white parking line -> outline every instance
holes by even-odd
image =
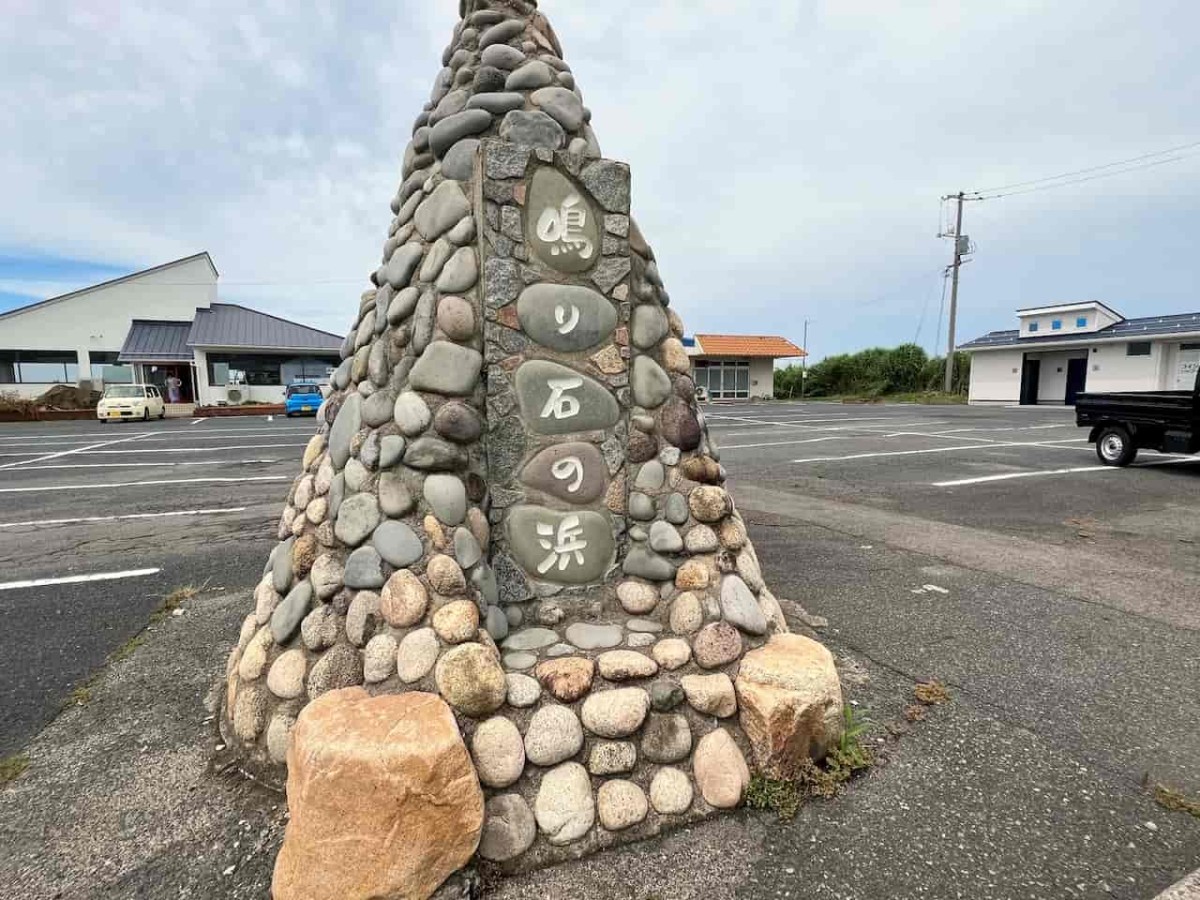
[[[822,437],[794,440],[724,446],[718,446],[721,452],[743,449],[778,446],[788,446],[836,440],[854,439],[854,435],[832,435]]]
[[[250,449],[274,449],[300,447],[306,447],[307,443],[276,443],[270,444],[236,445],[230,446],[208,447],[129,448],[118,450],[106,450],[83,448],[69,453],[83,453],[87,455],[115,455],[165,453],[214,453]],[[37,455],[24,452],[22,453],[0,453],[0,457],[7,457]],[[67,454],[61,453],[27,461],[33,463]],[[16,463],[9,465],[20,465]]]
[[[45,455],[33,459],[0,464],[0,470],[8,469],[28,464],[40,462],[85,451],[91,451],[97,448],[120,443],[126,443],[137,439],[143,435],[139,434],[119,439],[112,440],[78,448]],[[7,454],[22,456],[31,454]],[[122,452],[120,451],[108,451],[112,452]]]
[[[85,441],[90,438],[114,435],[113,428],[102,431],[94,432],[67,432],[56,434],[49,432],[39,432],[22,436],[0,437],[0,444],[16,443],[25,444],[35,443],[58,444],[65,442]],[[274,426],[270,429],[263,429],[260,422],[242,427],[204,429],[204,435],[266,433],[273,434],[296,433],[315,433],[316,429],[315,425],[282,425]],[[181,429],[166,428],[150,431],[142,431],[127,433],[128,438],[155,436],[163,439],[184,436],[188,439],[201,439],[196,432],[185,432]]]
[[[741,427],[748,424],[759,425],[765,427],[807,427],[812,424],[824,424],[838,422],[850,422],[879,421],[898,417],[847,417],[773,420],[745,417],[724,417],[735,424],[726,425],[716,424],[710,425],[710,429]],[[712,417],[708,417],[711,421]]]
[[[934,487],[952,487],[1038,477],[1066,475],[1095,472],[1106,472],[1119,471],[1117,467],[1098,465],[1092,466],[1010,473],[953,480],[933,483]],[[1187,464],[1200,462],[1200,457],[1173,457],[1166,459],[1153,460],[1135,465],[1130,468],[1140,468],[1167,465]]]
[[[219,442],[233,439],[275,437],[285,438],[305,436],[315,433],[307,430],[294,430],[290,431],[274,430],[253,431],[248,430],[234,434],[226,433],[217,434],[213,432],[198,433],[188,432],[182,434],[182,440],[196,442]],[[16,447],[61,447],[72,444],[88,444],[88,440],[63,439],[59,440],[21,441],[0,443],[0,448],[7,450]],[[158,434],[146,433],[139,443],[146,444],[180,440],[181,434]]]
[[[904,456],[980,450],[989,450],[1008,447],[1047,447],[1060,448],[1066,441],[1058,442],[1010,442],[975,445],[894,451],[884,451],[854,454],[837,457],[829,457],[807,458],[792,460],[793,463],[837,462],[872,458]],[[1088,449],[1085,447],[1079,447],[1075,449]]]
[[[35,493],[39,492],[88,490],[180,484],[209,483],[271,482],[292,480],[291,476],[249,476],[247,477],[207,477],[184,479],[165,479],[116,483],[85,483],[79,484],[0,488],[0,493]]]
[[[34,587],[102,581],[149,576],[160,572],[161,568],[145,568],[147,569],[130,570],[115,572],[61,577],[55,578],[37,579],[0,583],[0,591]]]
[[[294,463],[294,459],[263,459],[182,461],[178,462],[141,462],[72,464],[25,466],[16,471],[24,472],[42,470],[75,469],[128,468],[146,467],[151,468],[213,466],[232,466],[252,464]]]
[[[0,523],[0,529],[7,528],[53,526],[102,522],[177,517],[187,517],[205,515],[215,515],[228,514],[245,511],[247,507],[231,507],[219,509],[201,509],[164,512],[85,517],[32,521]]]

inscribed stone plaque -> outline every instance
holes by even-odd
[[[542,262],[564,273],[582,273],[595,265],[601,254],[599,222],[595,209],[579,188],[552,167],[541,167],[534,173],[528,193],[526,224],[528,243]]]
[[[531,360],[521,365],[516,374],[515,384],[523,422],[529,429],[542,434],[552,435],[611,428],[617,423],[620,413],[617,401],[605,386],[565,366],[542,360]]]
[[[557,583],[577,585],[598,581],[612,562],[615,548],[610,522],[606,515],[591,511],[563,513],[538,506],[528,505],[513,508],[507,517],[506,530],[510,549],[517,561],[532,577]]]

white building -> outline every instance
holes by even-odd
[[[807,356],[806,351],[781,336],[768,336],[697,334],[683,339],[684,348],[692,361],[693,379],[697,387],[705,390],[710,400],[729,399],[773,399],[774,361],[780,358],[795,358]]]
[[[323,380],[338,363],[341,337],[234,304],[218,302],[218,273],[208,252],[201,253],[0,314],[0,392],[10,391],[34,399],[54,385],[89,383],[98,390],[106,383],[133,381],[158,384],[166,397],[168,379],[178,378],[182,402],[209,404],[244,401],[281,402],[285,385],[297,378]]]
[[[1100,302],[1082,302],[1018,310],[1019,329],[991,332],[958,348],[971,354],[970,403],[1073,404],[1078,392],[1181,390],[1191,390],[1200,364],[1200,313],[1128,319]]]

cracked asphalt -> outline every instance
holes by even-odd
[[[824,616],[821,636],[838,658],[846,695],[872,723],[879,764],[834,801],[809,803],[787,824],[767,812],[743,811],[646,842],[489,885],[487,896],[515,900],[555,897],[667,900],[736,898],[1151,898],[1200,865],[1200,820],[1158,806],[1147,787],[1162,782],[1193,798],[1200,792],[1200,465],[1148,454],[1136,470],[1101,470],[1066,411],[813,404],[745,404],[708,406],[708,418],[766,575],[796,628]],[[1,524],[89,516],[222,508],[196,516],[0,528],[2,581],[156,567],[161,573],[109,582],[0,590],[6,625],[0,660],[0,753],[24,748],[31,768],[0,795],[0,880],[23,898],[265,896],[283,825],[280,800],[208,769],[215,738],[205,703],[270,546],[275,517],[311,422],[215,421],[115,428],[113,438],[152,431],[109,454],[80,451],[42,464],[213,460],[205,477],[281,476],[280,481],[181,482],[188,474],[0,468],[0,487],[176,479],[173,485],[0,493]],[[185,583],[206,588],[184,613],[152,626],[143,645],[94,681],[92,702],[53,716],[72,685],[139,628],[166,592]],[[60,451],[108,438],[80,425],[0,430],[0,446],[47,431]],[[953,698],[914,724],[901,718],[916,679],[941,679]],[[213,451],[128,453],[162,446]],[[195,440],[213,425],[212,442]]]

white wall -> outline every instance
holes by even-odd
[[[969,403],[1018,403],[1024,351],[1017,349],[976,352],[972,354],[969,393]]]
[[[1029,359],[1037,359],[1041,360],[1038,394],[1038,405],[1065,404],[1068,367],[1068,360],[1076,358],[1087,358],[1089,354],[1088,347],[1074,350],[1050,351],[1028,354]],[[1092,389],[1090,370],[1085,389]]]
[[[1119,320],[1098,305],[1082,305],[1075,309],[1066,308],[1062,311],[1019,316],[1020,337],[1091,333],[1110,326]],[[1086,318],[1086,324],[1082,327],[1077,324],[1079,318]],[[1060,321],[1061,327],[1057,330],[1053,329],[1053,321]],[[1036,322],[1037,330],[1031,330],[1030,326]]]
[[[751,398],[773,399],[773,392],[774,359],[769,358],[750,358],[749,363],[749,392]]]
[[[86,292],[24,311],[17,310],[0,318],[0,348],[20,350],[54,350],[73,351],[77,354],[80,380],[92,378],[89,352],[116,352],[121,349],[133,319],[192,321],[197,307],[208,308],[217,298],[217,279],[207,260],[202,257],[129,279],[118,284]],[[49,384],[16,385],[0,384],[0,390],[13,390],[26,396],[35,397],[45,392]],[[101,370],[98,365],[94,374],[98,379]]]
[[[1090,358],[1087,386],[1087,390],[1099,392],[1124,391],[1152,391],[1164,388],[1165,362],[1169,354],[1170,345],[1156,342],[1152,344],[1150,356],[1127,356],[1127,343],[1097,344]]]

